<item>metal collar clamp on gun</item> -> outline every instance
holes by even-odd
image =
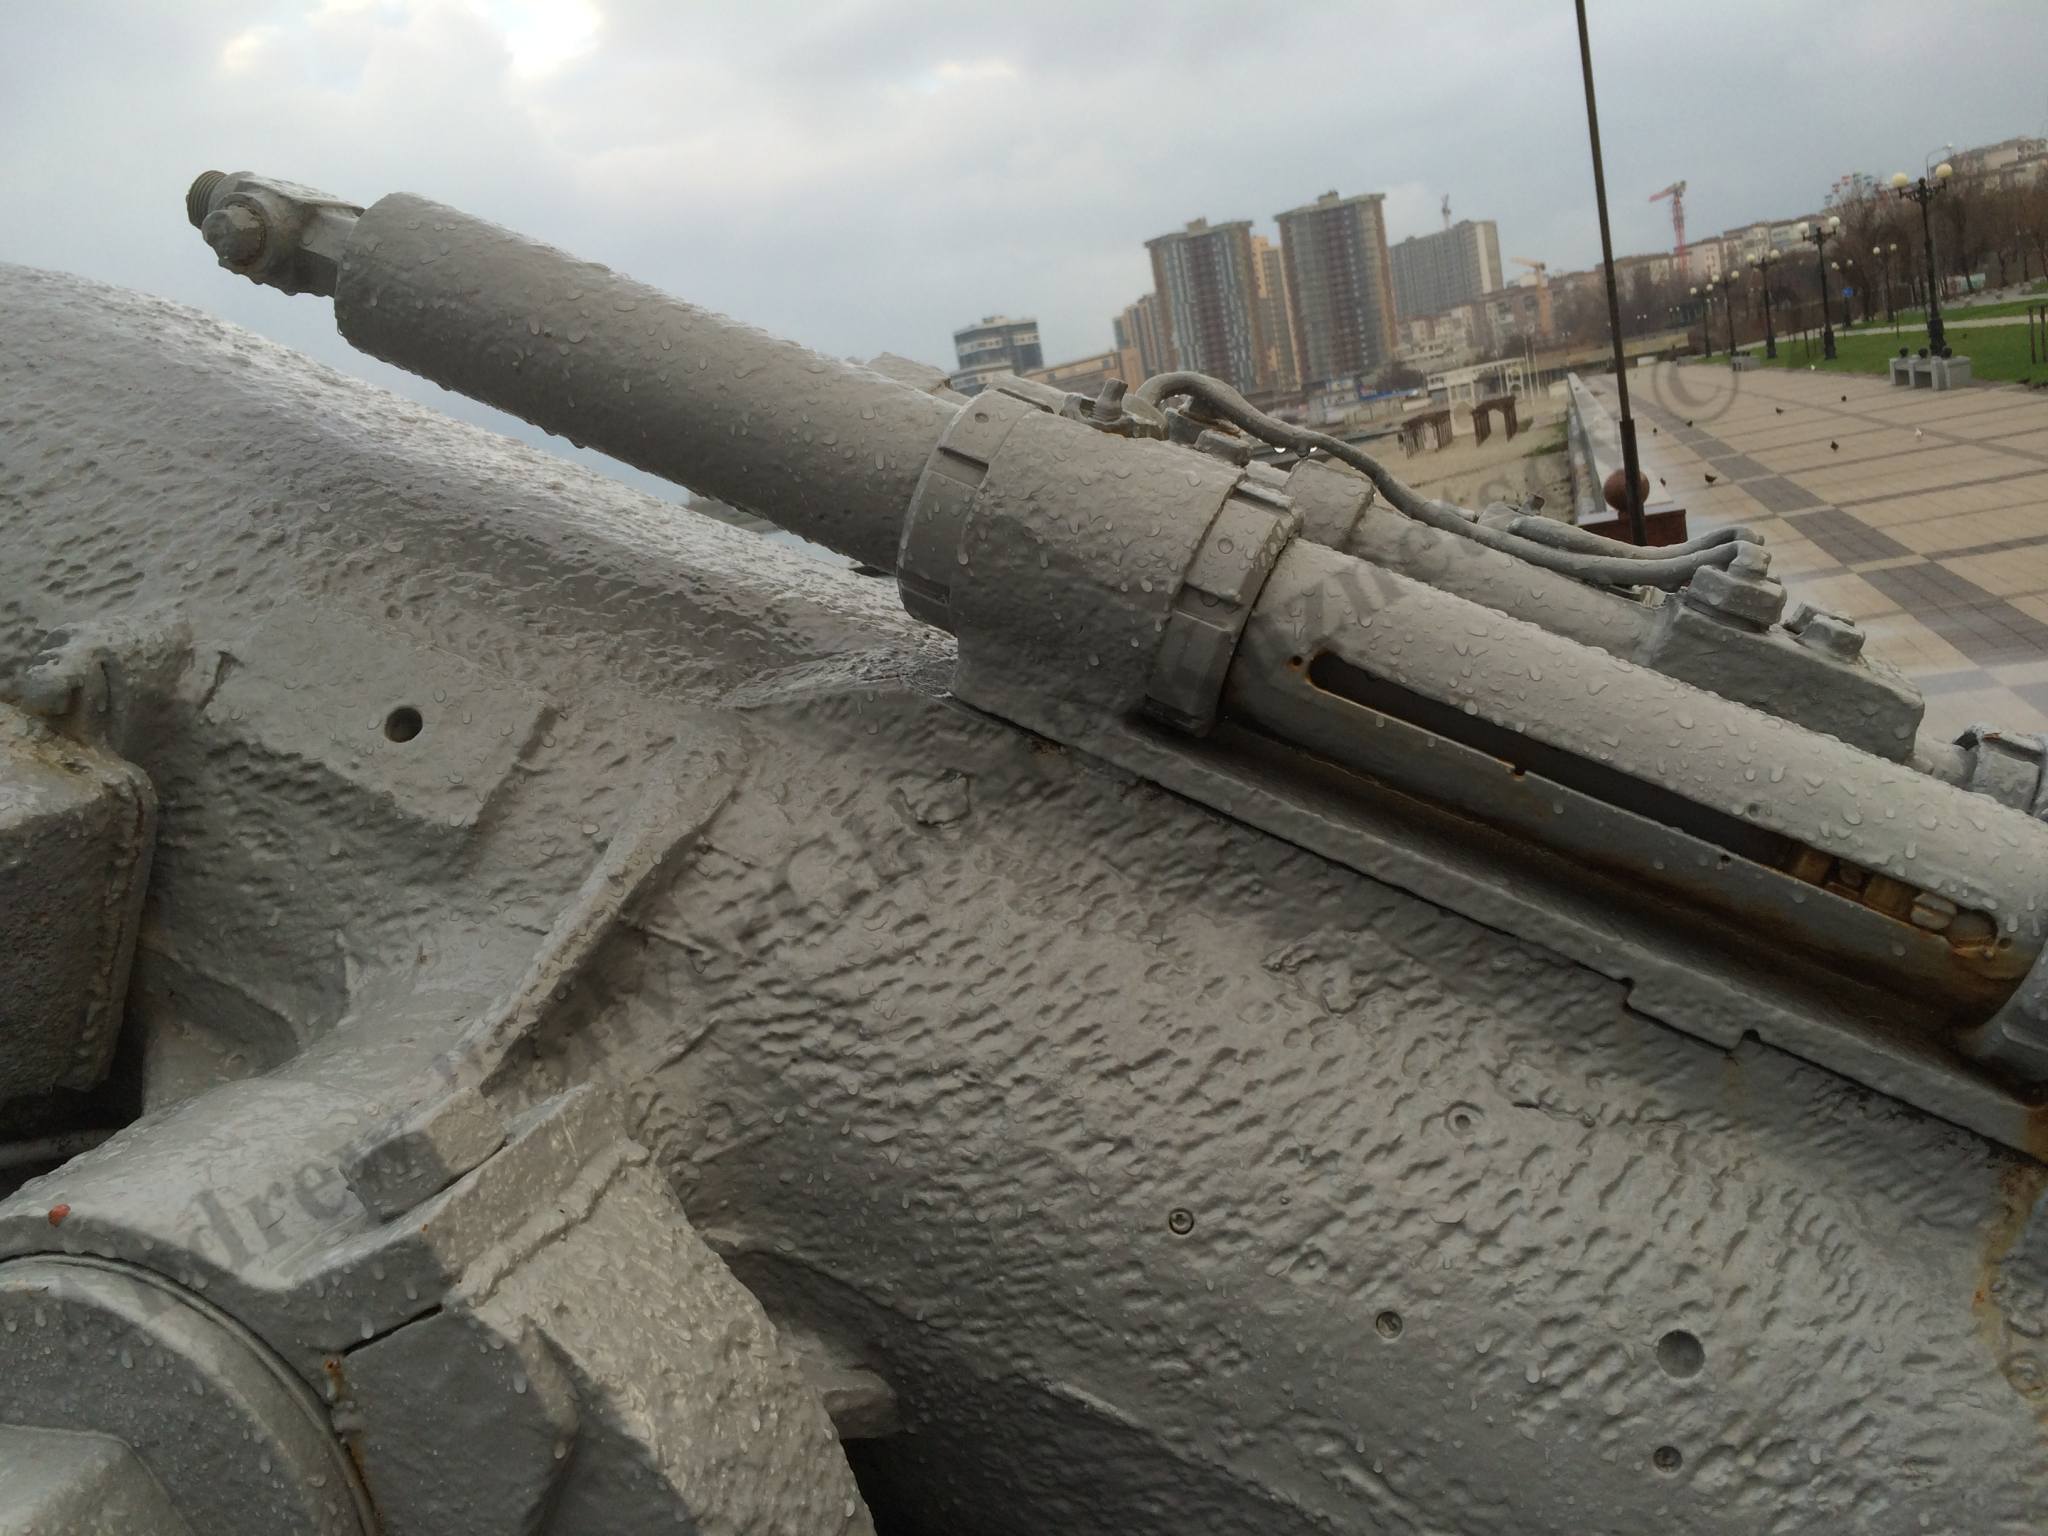
[[[1113,386],[1094,401],[1017,379],[963,402],[785,343],[447,207],[399,193],[364,209],[278,181],[208,172],[192,187],[187,211],[228,268],[280,288],[331,295],[342,335],[365,352],[765,518],[896,577],[907,610],[957,637],[960,701],[1098,756],[1339,863],[1546,946],[1625,983],[1631,1008],[1725,1046],[1750,1033],[2021,1149],[2048,1085],[2048,965],[2041,962],[2048,874],[2041,743],[1978,730],[1952,745],[1919,741],[1920,696],[1891,669],[1862,656],[1853,625],[1787,603],[1760,544],[1744,541],[1692,561],[1677,591],[1577,578],[1569,561],[1524,556],[1537,545],[1576,547],[1569,530],[1530,527],[1505,508],[1474,520],[1397,488],[1387,504],[1366,477],[1312,456],[1275,468],[1201,399],[1164,411]]]

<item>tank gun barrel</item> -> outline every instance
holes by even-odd
[[[250,175],[207,172],[188,194],[187,213],[228,269],[283,290],[332,296],[339,331],[358,350],[642,469],[750,511],[863,563],[893,570],[905,512],[920,473],[955,411],[948,402],[862,368],[772,336],[465,213],[408,193],[392,194],[363,209],[295,185]]]

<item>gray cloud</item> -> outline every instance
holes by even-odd
[[[441,198],[834,354],[898,351],[946,364],[953,327],[992,310],[1037,313],[1054,360],[1107,346],[1110,314],[1150,285],[1143,240],[1198,215],[1262,220],[1327,188],[1387,191],[1393,237],[1432,229],[1443,192],[1460,215],[1498,219],[1504,252],[1580,267],[1598,258],[1574,30],[1568,4],[1121,4],[817,3],[687,4],[664,0],[349,0],[269,5],[73,2],[13,10],[0,66],[0,258],[78,271],[196,304],[422,398],[436,393],[355,356],[335,338],[324,305],[255,289],[221,274],[181,216],[182,188],[200,168],[266,170],[362,200],[402,188]],[[1839,173],[1918,166],[1927,148],[2043,131],[2048,99],[2034,65],[2048,54],[2048,6],[1865,0],[1855,8],[1733,0],[1711,10],[1597,0],[1593,24],[1617,240],[1625,251],[1668,246],[1668,215],[1647,194],[1684,176],[1696,230],[1813,208]]]

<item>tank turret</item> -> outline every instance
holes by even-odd
[[[966,400],[901,358],[862,367],[811,353],[419,196],[359,204],[251,173],[204,175],[185,211],[229,271],[332,307],[353,346],[847,556],[842,570],[353,381],[191,310],[54,274],[0,266],[0,845],[0,1362],[0,1529],[383,1532],[1470,1532],[2028,1529],[2048,1499],[2046,1327],[2043,744],[1987,728],[1933,740],[1917,693],[1843,622],[1791,600],[1749,529],[1635,551],[1515,505],[1465,509],[1419,495],[1355,445],[1277,420],[1213,378],[1176,372],[1088,397],[1009,378]]]

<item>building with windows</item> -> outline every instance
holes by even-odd
[[[1210,374],[1247,393],[1262,391],[1268,382],[1261,363],[1267,351],[1258,315],[1259,274],[1249,220],[1212,225],[1205,219],[1195,219],[1182,230],[1148,240],[1166,343],[1177,367]]]
[[[1395,307],[1381,193],[1343,197],[1331,190],[1313,203],[1278,214],[1284,284],[1300,381],[1311,389],[1345,380],[1370,381],[1394,360],[1398,345]]]
[[[1299,388],[1300,380],[1286,289],[1283,254],[1277,244],[1254,234],[1252,242],[1257,274],[1256,299],[1258,327],[1261,349],[1260,366],[1264,388],[1290,394]]]
[[[958,369],[952,378],[953,387],[966,395],[976,393],[995,375],[1020,374],[1045,366],[1037,321],[1033,318],[1013,318],[998,315],[987,317],[954,333]]]
[[[1726,272],[1739,269],[1745,264],[1739,253],[1733,251],[1724,237],[1710,236],[1688,245],[1687,266],[1684,275],[1691,284],[1717,280]]]
[[[1491,220],[1463,220],[1440,232],[1407,238],[1389,248],[1396,309],[1403,316],[1434,314],[1470,301],[1505,286],[1496,223]]]
[[[1995,144],[1964,149],[1950,156],[1950,162],[1956,175],[1970,177],[1989,176],[2001,184],[2027,184],[2038,176],[2044,161],[2048,161],[2048,140],[2031,135],[2003,140]]]
[[[1682,281],[1675,252],[1660,251],[1617,257],[1614,262],[1617,291],[1623,305],[1650,302],[1675,283]]]
[[[1124,309],[1111,323],[1115,348],[1134,352],[1144,376],[1170,371],[1175,365],[1167,337],[1159,294],[1146,293]]]
[[[1459,366],[1483,353],[1480,338],[1484,317],[1479,304],[1467,304],[1431,314],[1399,317],[1398,328],[1400,343],[1399,360],[1412,369],[1425,373]]]
[[[1540,344],[1548,341],[1556,333],[1551,287],[1545,282],[1527,285],[1515,285],[1488,292],[1473,307],[1481,311],[1482,323],[1474,327],[1476,341],[1488,350],[1497,351],[1524,344]]]
[[[1782,255],[1792,251],[1801,244],[1795,232],[1799,223],[1815,216],[1803,215],[1798,218],[1778,220],[1761,220],[1727,229],[1717,239],[1723,250],[1724,267],[1731,267],[1743,264],[1766,250],[1774,250]]]

